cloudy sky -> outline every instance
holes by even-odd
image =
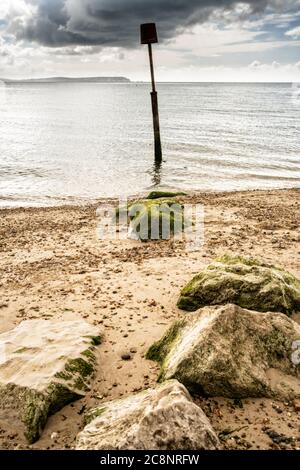
[[[126,76],[133,80],[149,80],[149,72],[146,47],[139,44],[139,27],[140,23],[156,21],[161,43],[154,48],[158,80],[165,81],[300,81],[300,0],[246,0],[239,2],[232,0],[0,0],[0,77],[21,78],[56,76]]]

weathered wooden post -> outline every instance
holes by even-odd
[[[146,44],[148,45],[150,64],[152,87],[151,98],[152,104],[153,120],[154,132],[155,154],[155,161],[161,163],[162,161],[162,152],[160,132],[159,114],[158,107],[158,100],[155,82],[154,70],[152,48],[152,44],[158,43],[158,39],[156,27],[155,23],[141,24],[141,44]]]

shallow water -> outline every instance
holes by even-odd
[[[56,83],[52,84],[18,84],[0,87],[0,206],[42,206],[83,202],[103,197],[135,194],[158,185],[183,189],[216,190],[243,190],[247,189],[300,187],[300,104],[290,84],[162,84],[158,85],[164,159],[162,167],[156,169],[153,163],[153,139],[149,84]]]

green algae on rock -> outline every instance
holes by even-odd
[[[230,398],[263,397],[270,397],[291,398],[300,396],[300,365],[294,364],[292,359],[295,341],[300,340],[300,326],[286,315],[279,313],[262,313],[243,309],[235,305],[230,304],[223,306],[216,306],[206,307],[188,315],[173,324],[160,341],[151,346],[146,357],[161,364],[161,371],[159,381],[175,379],[184,384],[190,391],[206,396],[222,396]]]
[[[184,206],[175,200],[169,199],[149,200],[145,199],[134,202],[128,206],[128,217],[130,225],[129,234],[130,238],[143,241],[160,240],[167,240],[171,238],[171,236],[182,233],[186,228],[192,225],[191,221],[184,217]]]
[[[31,320],[23,322],[14,329],[0,335],[0,346],[2,353],[0,361],[0,418],[5,421],[9,416],[10,421],[17,423],[18,428],[22,429],[30,444],[38,440],[49,416],[58,411],[67,404],[77,399],[82,398],[89,389],[91,380],[95,372],[96,366],[95,344],[100,344],[101,336],[96,328],[81,320],[71,321]]]
[[[77,438],[76,450],[207,450],[214,450],[220,447],[219,441],[208,419],[200,408],[192,400],[188,392],[183,385],[173,380],[133,395],[106,403],[88,413],[86,419],[87,425]]]
[[[153,191],[149,193],[146,199],[151,200],[165,198],[169,198],[182,196],[186,196],[187,194],[183,192],[179,192],[161,191]]]
[[[177,305],[181,310],[193,311],[208,305],[219,305],[229,303],[234,303],[244,308],[265,312],[281,312],[290,315],[300,309],[300,281],[291,274],[275,266],[266,264],[251,258],[234,257],[227,255],[218,259],[197,275],[187,284],[181,292]]]

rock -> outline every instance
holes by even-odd
[[[295,400],[294,399],[293,404],[295,411],[300,412],[300,400]]]
[[[264,432],[268,435],[273,442],[277,444],[290,444],[293,442],[293,438],[279,433],[269,428],[267,428]]]
[[[137,352],[137,348],[133,347],[131,348],[130,349],[130,353],[132,354],[136,354]]]
[[[0,335],[0,419],[15,422],[17,427],[22,430],[30,443],[35,442],[40,436],[49,415],[53,414],[72,401],[84,396],[87,391],[96,366],[96,358],[94,354],[94,345],[99,344],[101,339],[96,328],[81,320],[75,321],[32,320],[23,322],[14,329]]]
[[[270,311],[291,314],[300,309],[300,281],[291,274],[271,265],[264,264],[250,258],[224,256],[216,261],[198,274],[190,281],[182,291],[178,303],[178,307],[184,310],[191,311],[195,311],[200,308],[209,305],[219,305],[228,303],[232,303],[251,310],[266,312]]]
[[[185,387],[176,381],[170,381],[153,389],[149,389],[123,399],[105,403],[99,408],[92,410],[87,417],[89,423],[77,437],[76,450],[172,450],[183,449],[187,450],[210,449],[219,449],[219,441],[202,409],[193,403]]]
[[[300,337],[300,326],[288,317],[279,313],[264,313],[245,310],[235,305],[229,304],[225,306],[218,306],[206,307],[187,316],[182,320],[175,322],[160,341],[151,346],[147,354],[147,358],[160,362],[161,368],[160,381],[172,379],[176,379],[185,385],[190,391],[206,396],[221,396],[231,398],[264,397],[294,398],[300,395],[300,367],[292,363],[293,341]]]
[[[160,191],[153,191],[149,193],[146,199],[151,200],[163,198],[169,198],[181,196],[186,196],[187,194],[183,192],[178,192]]]
[[[184,209],[182,205],[175,200],[170,199],[150,200],[137,200],[128,206],[129,207],[117,211],[116,216],[118,220],[122,214],[128,214],[129,230],[129,237],[133,239],[143,241],[162,240],[166,240],[170,239],[172,235],[178,234],[183,232],[183,230],[191,225],[191,221],[187,220],[187,217],[184,217]]]
[[[132,358],[130,354],[122,354],[121,359],[124,361],[130,361]]]

